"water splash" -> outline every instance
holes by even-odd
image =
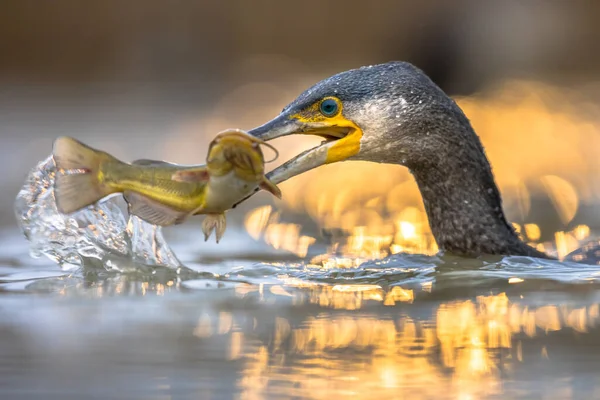
[[[149,265],[159,265],[175,268],[182,266],[166,242],[159,227],[150,224],[134,216],[127,218],[113,197],[70,215],[65,215],[58,212],[54,195],[54,181],[56,170],[53,158],[50,156],[31,170],[15,201],[15,214],[21,230],[30,243],[30,255],[35,258],[46,256],[55,262],[64,270],[75,270],[87,264],[100,265],[107,269],[120,271],[127,270],[140,264]]]
[[[183,279],[182,271],[191,271],[181,264],[163,237],[161,228],[147,223],[134,216],[127,217],[115,199],[111,198],[70,215],[63,215],[57,211],[53,188],[56,169],[52,158],[48,157],[37,165],[29,174],[15,201],[15,211],[20,228],[29,242],[30,253],[34,258],[46,256],[68,271],[88,265],[114,271],[138,272],[143,270],[155,275],[159,269],[155,266],[165,266]],[[417,287],[424,290],[447,288],[464,288],[482,285],[512,285],[516,282],[545,282],[549,280],[563,284],[600,282],[600,269],[596,266],[521,257],[498,257],[488,260],[475,260],[423,255],[397,254],[382,259],[342,258],[329,254],[322,260],[290,263],[251,262],[243,267],[239,263],[211,265],[211,272],[226,280],[257,284],[288,284],[290,279],[308,284],[337,285],[341,283],[357,285],[374,284],[385,286],[402,285],[407,288]],[[595,246],[590,245],[590,251],[595,251]],[[186,279],[198,276],[186,275]]]

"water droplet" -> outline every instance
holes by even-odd
[[[175,267],[180,265],[162,235],[160,229],[144,222],[136,217],[131,217],[128,222],[118,203],[111,199],[83,209],[70,216],[65,216],[59,213],[56,207],[53,190],[55,173],[55,166],[50,156],[32,169],[25,184],[17,196],[15,208],[21,229],[30,240],[30,247],[33,254],[45,255],[61,265],[62,269],[69,269],[81,264],[81,256],[100,259],[106,259],[111,256],[130,257],[130,261],[139,261],[149,264],[160,264]]]

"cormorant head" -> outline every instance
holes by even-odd
[[[278,168],[269,175],[276,182],[280,182],[321,165],[348,160],[360,160],[401,164],[411,167],[438,154],[439,146],[449,139],[439,141],[441,133],[435,126],[442,125],[447,129],[456,123],[462,114],[456,105],[420,70],[408,63],[402,62],[392,62],[383,64],[365,67],[340,73],[318,83],[304,92],[271,121],[248,132],[264,140],[295,134],[309,134],[321,136],[325,139],[320,145],[299,155]]]
[[[463,255],[498,254],[513,254],[547,257],[523,243],[506,220],[501,205],[501,198],[482,145],[466,117],[453,100],[449,97],[421,71],[408,63],[392,62],[384,64],[347,71],[321,81],[303,93],[283,110],[278,117],[248,133],[265,140],[292,134],[310,134],[322,136],[326,140],[320,145],[301,154],[266,175],[270,181],[278,183],[322,165],[347,160],[358,160],[405,165],[411,170],[423,196],[423,202],[432,231],[440,249]]]

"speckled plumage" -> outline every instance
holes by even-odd
[[[479,139],[465,115],[455,102],[451,99],[420,70],[406,62],[392,62],[343,72],[318,83],[303,93],[283,110],[282,114],[292,114],[327,96],[336,96],[344,103],[343,113],[346,118],[355,122],[363,131],[360,153],[351,158],[374,162],[400,164],[408,167],[414,176],[421,192],[433,234],[441,250],[465,256],[477,256],[483,254],[521,255],[547,258],[546,255],[528,246],[519,239],[503,213],[500,194],[495,183],[491,168]]]

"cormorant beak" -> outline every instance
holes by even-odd
[[[276,184],[280,183],[292,177],[308,171],[322,165],[344,160],[358,153],[360,146],[360,138],[363,132],[353,122],[342,117],[319,121],[301,121],[293,116],[283,113],[274,119],[248,132],[250,134],[266,141],[279,137],[295,134],[308,134],[321,136],[325,139],[321,144],[300,154],[267,174],[267,178]]]
[[[304,124],[294,118],[291,118],[285,114],[280,114],[279,116],[268,122],[260,126],[249,131],[248,133],[262,140],[267,141],[280,137],[289,135],[302,133],[305,129]]]

